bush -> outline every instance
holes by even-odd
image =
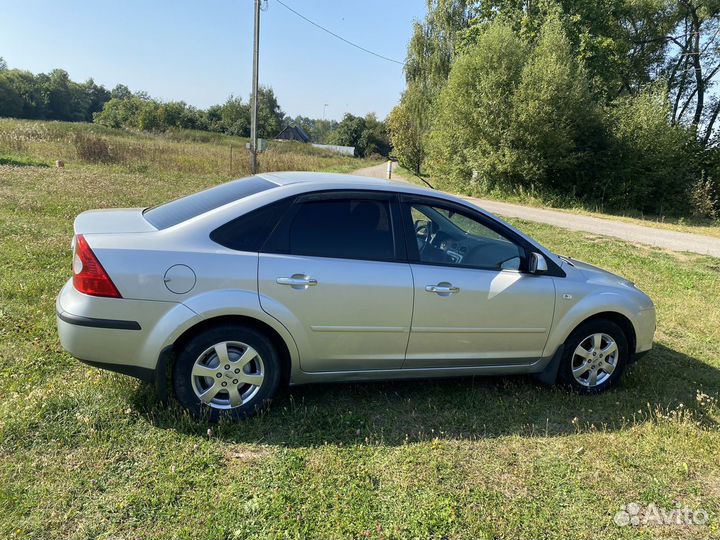
[[[585,70],[573,54],[571,45],[559,20],[550,16],[544,24],[536,41],[527,45],[501,18],[487,24],[474,47],[467,50],[453,64],[448,81],[436,103],[437,114],[427,142],[429,170],[440,184],[465,192],[529,193],[547,200],[576,200],[609,209],[634,209],[653,214],[684,214],[693,208],[707,216],[716,205],[716,183],[699,182],[702,150],[691,128],[670,124],[669,102],[665,93],[651,88],[632,96],[620,97],[602,108],[591,94]],[[404,139],[394,132],[393,137],[404,142],[412,139],[412,126],[400,108],[391,114],[391,128],[404,132]],[[715,173],[720,167],[713,165],[707,167]]]
[[[651,90],[633,96],[618,99],[608,111],[606,118],[607,126],[610,136],[610,151],[604,169],[604,192],[595,194],[595,198],[614,208],[638,210],[655,214],[675,214],[686,213],[689,209],[689,194],[699,175],[699,159],[700,149],[692,130],[678,125],[672,126],[668,124],[669,104],[664,92]]]
[[[715,183],[710,179],[702,178],[693,185],[690,194],[690,201],[693,214],[698,217],[707,218],[715,220],[720,219],[720,200],[718,188]]]
[[[96,136],[91,134],[78,131],[73,134],[72,139],[73,145],[80,160],[91,163],[106,163],[111,161],[111,157],[109,145],[105,139]]]

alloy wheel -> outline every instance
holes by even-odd
[[[617,344],[610,335],[603,333],[594,333],[581,341],[576,348],[571,359],[571,368],[574,379],[580,384],[588,388],[592,388],[602,384],[609,379],[617,367],[619,351]]]
[[[259,391],[264,379],[265,371],[263,360],[257,351],[249,345],[238,341],[223,341],[212,346],[201,353],[194,363],[191,372],[191,379],[193,391],[200,401],[213,408],[226,410],[238,407],[252,400]]]

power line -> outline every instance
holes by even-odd
[[[293,13],[307,22],[340,40],[358,49],[382,59],[394,63],[405,66],[405,62],[398,61],[387,57],[365,48],[357,44],[346,39],[306,17],[280,0],[275,1]]]

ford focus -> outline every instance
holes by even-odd
[[[629,364],[652,347],[656,313],[652,301],[631,282],[588,264],[556,255],[508,223],[459,198],[409,184],[335,174],[266,173],[227,183],[151,208],[98,210],[81,213],[74,222],[72,277],[56,298],[57,322],[61,345],[82,362],[154,382],[161,394],[171,393],[190,412],[241,418],[256,412],[283,384],[482,375],[529,374],[546,383],[559,382],[582,394],[600,393],[616,384]]]

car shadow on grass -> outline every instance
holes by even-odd
[[[212,426],[213,436],[234,443],[257,443],[291,447],[303,447],[331,444],[353,445],[367,443],[393,445],[432,439],[475,439],[511,435],[534,436],[558,436],[593,430],[623,430],[639,423],[657,421],[658,412],[665,414],[673,410],[690,411],[696,420],[710,424],[714,422],[698,404],[696,398],[698,390],[713,394],[718,390],[719,370],[699,360],[656,343],[652,352],[630,367],[618,388],[597,396],[581,396],[559,387],[542,386],[526,376],[457,378],[448,379],[304,385],[287,389],[255,417],[239,422],[222,421]],[[166,405],[158,402],[152,387],[140,384],[130,399],[154,426],[190,434],[205,435],[208,428],[207,420],[189,418],[173,403]]]

